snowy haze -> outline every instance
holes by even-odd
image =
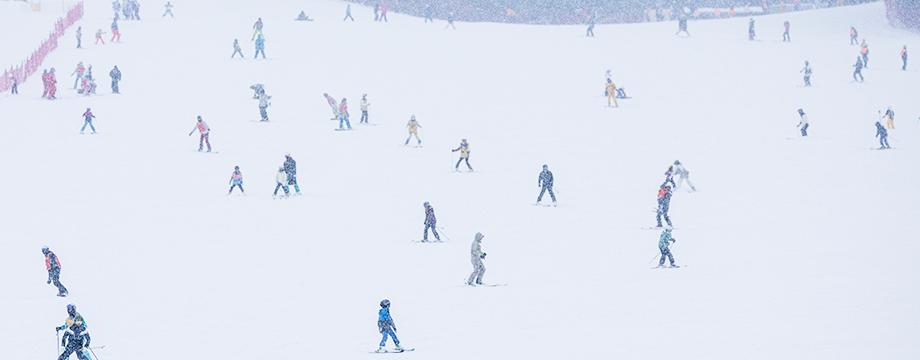
[[[55,327],[64,322],[66,303],[75,303],[87,322],[100,359],[367,359],[381,338],[375,323],[380,300],[388,297],[403,345],[417,351],[400,355],[421,359],[632,359],[654,357],[689,359],[910,359],[920,350],[917,223],[920,64],[901,71],[900,48],[920,49],[920,37],[886,26],[884,3],[757,17],[758,41],[746,41],[748,18],[689,22],[690,38],[675,35],[677,22],[596,26],[596,38],[584,38],[585,26],[535,26],[456,22],[457,31],[391,12],[388,23],[373,22],[372,9],[352,4],[353,21],[343,22],[345,1],[174,1],[176,18],[161,18],[165,2],[141,1],[141,21],[119,21],[122,43],[110,44],[111,2],[87,1],[84,18],[69,29],[42,68],[57,67],[59,101],[42,100],[39,73],[20,86],[21,95],[0,95],[2,171],[0,175],[0,316],[4,353],[11,359],[50,359]],[[677,269],[650,270],[660,232],[641,228],[655,225],[656,194],[667,167],[677,158],[686,166],[699,193],[676,192],[671,203]],[[303,196],[273,201],[274,176],[287,151],[296,159]],[[465,287],[474,233],[484,233],[485,282],[507,287]],[[43,244],[59,254],[70,298],[57,298],[42,265]],[[865,83],[850,83],[858,47],[848,45],[851,24],[871,47]],[[537,177],[543,163],[554,172],[559,207],[536,207]],[[450,242],[420,245],[425,201],[430,201]],[[93,65],[99,96],[77,96],[70,74],[79,61]],[[877,151],[874,122],[889,105],[898,113],[889,151]],[[338,132],[322,93],[349,101],[354,132]],[[602,95],[606,69],[631,97],[612,110]],[[199,114],[210,126],[215,154],[197,153],[198,135],[188,136]],[[272,97],[268,123],[261,123],[250,85],[261,82]],[[469,140],[474,173],[451,173],[461,137]],[[257,17],[263,18],[267,60],[253,61],[252,27]],[[403,147],[406,123],[413,114],[422,126],[423,148]],[[233,166],[240,166],[248,196],[225,196]],[[98,135],[78,135],[87,106],[95,113]],[[53,22],[26,14],[10,17],[26,26],[51,29]],[[121,95],[110,94],[108,73],[115,64],[122,70]],[[371,126],[358,126],[360,97],[368,93]],[[809,114],[811,137],[798,138],[799,107]],[[815,68],[811,88],[799,87],[805,59]],[[105,28],[107,45],[92,45],[94,29]],[[248,59],[229,59],[236,37]],[[84,50],[75,50],[75,26],[83,26]],[[781,42],[784,20],[790,20],[792,43]],[[24,59],[46,33],[11,57]],[[315,22],[292,21],[303,9]],[[4,36],[0,48],[21,39]]]

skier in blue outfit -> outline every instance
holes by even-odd
[[[377,352],[386,352],[384,347],[386,343],[388,336],[392,337],[394,343],[395,343],[397,352],[401,352],[405,350],[398,344],[400,343],[396,335],[396,329],[395,324],[389,312],[390,300],[385,299],[380,302],[381,308],[378,313],[378,327],[379,331],[383,336],[378,348]]]
[[[669,259],[671,267],[680,267],[675,264],[674,259],[669,249],[670,244],[677,241],[671,235],[671,229],[664,229],[660,236],[659,245],[661,256],[658,267],[664,267],[665,257]]]
[[[259,34],[255,42],[255,46],[256,52],[254,58],[254,59],[257,58],[258,54],[261,52],[263,56],[263,59],[265,59],[264,46],[264,39],[261,34]]]
[[[425,212],[425,216],[426,214],[424,225],[425,225],[424,234],[422,242],[427,242],[428,234],[428,229],[430,228],[437,242],[441,241],[438,234],[436,230],[436,219],[433,208],[428,202],[424,202]]]
[[[83,126],[80,131],[80,134],[83,134],[84,131],[86,126],[89,125],[91,128],[94,134],[96,133],[95,129],[92,123],[92,119],[95,118],[90,109],[91,108],[87,108],[86,112],[83,115],[85,119],[85,122]]]

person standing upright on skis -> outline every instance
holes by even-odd
[[[471,246],[471,262],[474,268],[466,284],[471,286],[482,285],[482,279],[486,270],[483,263],[483,260],[486,255],[481,248],[481,242],[484,237],[479,231],[475,235],[474,240]]]
[[[674,259],[669,249],[670,245],[677,241],[671,235],[672,229],[664,229],[660,235],[659,244],[659,248],[661,253],[661,257],[658,266],[659,268],[664,267],[665,258],[667,257],[670,262],[670,267],[680,267],[675,264]]]
[[[360,106],[362,113],[361,120],[360,118],[359,124],[362,123],[369,124],[368,113],[368,107],[371,103],[368,103],[366,98],[367,94],[363,94]]]
[[[77,87],[80,81],[83,77],[85,70],[85,69],[82,62],[79,62],[75,70],[72,74],[72,76],[76,74],[76,80],[74,85],[74,89],[77,89]]]
[[[262,32],[263,24],[261,18],[258,18],[257,22],[255,22],[253,26],[254,32],[251,41],[255,39],[257,34],[262,36]]]
[[[857,62],[853,66],[855,69],[853,75],[854,79],[854,83],[856,80],[856,76],[859,75],[860,79],[858,80],[862,83],[864,79],[861,73],[861,71],[863,68],[863,62],[861,57],[857,55]]]
[[[263,56],[263,59],[267,58],[266,57],[264,51],[264,42],[265,40],[261,33],[259,34],[256,40],[255,45],[255,52],[254,59],[256,59],[260,52]]]
[[[343,122],[348,126],[348,130],[352,129],[349,119],[349,115],[346,98],[343,98],[339,107],[338,115],[340,123],[339,126],[339,130],[343,129]]]
[[[661,218],[663,214],[665,220],[669,227],[673,227],[668,215],[669,204],[671,197],[671,190],[670,186],[663,184],[660,188],[658,195],[657,225],[660,229],[662,227]]]
[[[554,207],[556,204],[556,199],[554,195],[553,188],[553,184],[554,180],[553,177],[552,172],[548,170],[548,165],[544,164],[543,169],[540,174],[538,178],[538,184],[541,188],[541,190],[537,200],[536,205],[540,205],[541,203],[542,197],[546,191],[548,191],[552,199]]]
[[[420,147],[422,142],[417,133],[419,127],[421,127],[416,120],[415,116],[413,114],[406,126],[408,130],[409,134],[406,141],[404,145],[408,145],[407,144],[414,134]]]
[[[904,45],[902,51],[901,49],[900,55],[902,59],[903,63],[902,70],[906,70],[906,66],[908,57],[906,46],[907,45]]]
[[[889,106],[886,112],[883,116],[885,117],[883,118],[887,118],[887,125],[888,129],[894,129],[894,113],[890,106]]]
[[[397,330],[394,322],[390,314],[389,309],[391,304],[389,300],[385,299],[380,302],[381,308],[378,313],[378,329],[383,337],[376,352],[380,353],[387,352],[384,347],[389,336],[390,338],[391,336],[396,347],[396,351],[400,352],[404,351],[396,335]]]
[[[239,166],[235,166],[235,168],[231,176],[230,182],[231,186],[230,191],[229,189],[228,195],[232,194],[233,189],[238,186],[243,194],[245,194],[245,191],[242,186],[243,180],[241,172]]]
[[[869,51],[868,46],[866,43],[865,39],[863,39],[861,44],[861,48],[860,52],[863,59],[864,67],[868,69],[868,55]]]
[[[468,161],[470,152],[469,148],[469,144],[468,144],[466,139],[462,139],[460,145],[457,149],[453,149],[452,152],[460,151],[460,158],[455,166],[455,171],[458,171],[458,168],[461,162],[465,160],[468,167],[470,171],[474,171]]]
[[[755,21],[752,17],[749,22],[749,40],[753,41],[755,37]]]
[[[238,39],[235,39],[233,44],[234,50],[234,52],[231,57],[233,59],[238,52],[241,56],[241,59],[245,59],[245,56],[242,54],[240,44],[239,46]]]
[[[86,112],[83,114],[85,121],[83,126],[80,131],[80,134],[83,134],[84,131],[86,126],[89,125],[91,128],[93,134],[97,133],[96,132],[94,127],[92,123],[92,119],[96,117],[92,114],[92,113],[90,108],[87,108]]]
[[[174,17],[173,12],[172,14],[171,10],[173,7],[169,1],[168,1],[166,5],[164,5],[165,9],[165,13],[161,16],[164,17],[168,14],[172,17]]]
[[[695,188],[689,179],[689,171],[686,170],[679,160],[675,160],[674,165],[676,174],[679,176],[675,189],[679,189],[683,182],[686,181],[691,187],[692,191],[696,191]]]
[[[61,270],[61,265],[59,259],[47,246],[42,248],[42,252],[45,256],[46,269],[48,272],[48,278],[47,283],[49,284],[53,283],[59,289],[57,296],[63,297],[69,294],[68,290],[61,284],[59,278]]]
[[[301,195],[300,192],[299,186],[296,179],[297,169],[296,165],[296,161],[292,158],[290,152],[285,155],[285,161],[283,165],[285,172],[287,176],[287,184],[293,186],[295,190],[295,195]]]
[[[857,41],[858,34],[855,28],[851,26],[850,34],[851,40],[851,41],[850,45],[857,44],[858,44],[858,39]]]
[[[809,65],[809,61],[805,61],[805,66],[801,71],[800,69],[800,73],[804,73],[804,79],[805,85],[803,86],[809,87],[811,86],[810,82],[810,78],[812,71]]]
[[[878,149],[889,149],[890,147],[887,140],[887,130],[882,126],[880,122],[876,122],[875,124],[877,128],[877,132],[876,137],[877,137],[881,138],[879,139],[881,147]]]
[[[346,15],[344,19],[342,20],[344,21],[350,18],[354,23],[354,20],[351,14],[351,9],[350,4],[348,4],[346,10]]]
[[[807,134],[807,130],[808,126],[809,126],[807,117],[803,110],[804,109],[798,109],[798,112],[800,116],[800,123],[796,126],[801,128],[800,129],[803,137],[808,135]]]
[[[615,85],[609,77],[607,81],[605,88],[605,93],[607,94],[608,100],[608,107],[611,107],[611,100],[612,100],[615,106],[613,107],[618,107],[618,104],[616,100],[616,87]]]
[[[283,167],[279,167],[278,171],[276,174],[276,187],[272,196],[276,198],[279,188],[283,189],[284,193],[284,198],[288,198],[290,196],[289,189],[287,185],[288,179]]]
[[[118,83],[121,79],[121,73],[117,66],[114,66],[113,70],[110,71],[110,76],[112,80],[111,84],[112,92],[115,94],[120,94]]]
[[[206,152],[211,152],[211,146],[209,142],[209,135],[210,129],[206,122],[204,122],[201,116],[197,116],[197,122],[195,126],[189,136],[197,129],[200,133],[199,152],[203,151],[203,144],[206,143],[208,147],[208,151]]]
[[[62,339],[61,346],[63,347],[63,351],[58,358],[58,360],[67,360],[72,353],[76,353],[78,360],[89,360],[85,354],[84,356],[84,348],[89,348],[91,339],[89,333],[82,324],[75,324],[71,328],[66,329]]]
[[[424,224],[425,226],[423,238],[421,242],[427,242],[428,234],[428,229],[430,228],[437,242],[441,241],[438,234],[436,230],[437,226],[436,225],[437,221],[435,216],[433,207],[428,203],[430,202],[426,202],[422,205],[425,207],[425,219]]]
[[[787,41],[791,42],[791,37],[789,31],[790,27],[790,23],[787,21],[785,21],[784,24],[785,31],[783,34],[783,41]]]
[[[113,30],[113,35],[111,39],[110,38],[110,42],[115,42],[117,36],[117,38],[120,43],[120,34],[118,28],[117,19],[118,18],[114,19],[112,24],[111,27],[112,32]]]

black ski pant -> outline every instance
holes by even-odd
[[[368,123],[368,113],[366,110],[362,110],[362,115],[359,123]]]
[[[593,28],[593,26],[589,26],[586,33],[586,36],[589,36],[594,37]]]
[[[459,166],[461,162],[466,161],[466,164],[471,171],[472,169],[472,168],[470,164],[469,165],[468,157],[461,157],[455,166],[455,170],[458,169]],[[542,193],[541,194],[542,196]]]
[[[423,238],[423,242],[427,241],[428,235],[428,229],[430,228],[434,236],[437,241],[441,241],[440,240],[439,236],[436,230],[436,222],[434,223],[426,223],[425,226],[424,234]]]
[[[268,121],[267,108],[266,106],[259,106],[260,113],[262,118],[261,121]]]
[[[242,186],[242,184],[235,184],[233,185],[232,185],[228,193],[228,194],[233,192],[234,187],[239,187],[241,191],[241,192],[245,192],[245,191]]]
[[[60,272],[60,268],[53,268],[48,270],[49,276],[48,283],[53,283],[58,289],[60,294],[67,294],[68,290],[60,283],[59,278]]]
[[[790,41],[791,43],[791,37],[788,31],[785,31],[783,35],[783,41]]]
[[[676,263],[675,262],[669,248],[660,248],[661,253],[661,257],[659,262],[659,266],[663,265],[665,261],[666,256],[670,262],[672,266]]]
[[[805,85],[806,86],[811,86],[810,81],[810,75],[804,77]]]
[[[861,69],[856,69],[858,70],[855,70],[853,75],[854,79],[855,82],[856,80],[856,76],[859,75],[860,81],[863,81],[863,76],[861,74]]]
[[[669,209],[669,203],[665,202],[666,201],[659,200],[659,208],[657,214],[657,221],[658,227],[662,226],[661,220],[662,216],[663,216],[668,226],[672,226],[672,224],[667,213]]]
[[[348,13],[347,15],[346,13],[346,17],[342,20],[344,21],[350,18],[353,22],[354,20],[350,13]]]
[[[279,188],[282,188],[284,192],[286,195],[289,194],[289,190],[287,186],[281,183],[276,183],[276,187],[273,195],[277,195]]]
[[[805,124],[801,129],[802,136],[807,136],[807,129],[809,125],[810,124]]]
[[[18,85],[14,84],[11,89],[11,94],[18,94],[18,91],[17,86]]]
[[[858,44],[857,37],[858,36],[851,36],[851,45],[856,44]]]
[[[905,56],[903,59],[902,57],[903,63],[902,70],[906,70],[907,59]]]
[[[888,136],[882,136],[884,137],[880,137],[880,143],[881,147],[885,148],[889,148],[891,146],[888,144],[887,137]]]
[[[119,93],[118,81],[112,81],[111,85],[113,93],[119,94],[120,92]]]
[[[90,360],[84,356],[82,351],[82,347],[76,347],[76,345],[72,346],[68,343],[68,345],[61,354],[57,360],[65,360],[69,359],[70,355],[75,352],[79,360]]]
[[[538,204],[542,199],[543,194],[544,196],[544,192],[548,191],[554,203],[556,202],[556,197],[555,199],[554,193],[552,189],[552,186],[543,185],[540,193],[537,200]]]
[[[76,39],[78,40],[78,43],[77,48],[81,48],[81,40],[80,38]]]
[[[868,54],[862,54],[862,56],[865,69],[866,68],[868,67]]]

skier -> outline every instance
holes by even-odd
[[[468,161],[470,152],[469,148],[469,144],[467,143],[467,139],[461,139],[460,145],[457,149],[453,149],[452,152],[460,151],[460,158],[455,166],[455,171],[458,171],[458,168],[461,162],[465,160],[468,167],[471,172],[474,171]]]
[[[92,114],[92,113],[90,108],[87,108],[85,113],[83,115],[85,119],[84,125],[83,126],[80,131],[80,134],[83,134],[84,130],[87,125],[91,126],[92,134],[96,134],[95,128],[94,127],[92,123],[92,119],[96,117]]]
[[[73,326],[78,325],[82,326],[84,328],[88,327],[84,319],[80,313],[76,311],[76,306],[73,304],[69,304],[65,307],[68,314],[63,325],[56,327],[56,331],[66,330]]]
[[[861,73],[861,71],[863,67],[863,62],[861,57],[857,55],[857,62],[852,66],[856,68],[853,75],[854,79],[854,83],[856,80],[856,75],[859,75],[860,79],[861,80],[858,81],[863,82],[863,77]]]
[[[258,84],[258,83],[251,86],[249,88],[254,90],[254,94],[253,99],[259,99],[260,95],[264,94],[265,93],[264,86],[263,84]]]
[[[586,36],[594,37],[593,28],[594,30],[595,24],[595,19],[593,16],[589,18],[588,23],[588,27],[586,32]]]
[[[808,122],[807,117],[803,111],[803,109],[798,109],[798,113],[799,113],[801,119],[799,124],[796,126],[801,128],[802,137],[807,136],[807,129],[809,125]]]
[[[379,3],[377,4],[375,4],[374,11],[375,18],[374,21],[379,21],[379,16],[378,14],[380,6]]]
[[[473,271],[468,280],[467,285],[473,286],[478,285],[482,285],[482,279],[486,270],[484,266],[483,261],[486,255],[481,248],[481,242],[484,237],[479,231],[475,235],[471,248],[471,262],[473,266]]]
[[[42,248],[42,252],[45,256],[46,269],[48,272],[48,278],[47,283],[49,284],[53,283],[58,288],[58,292],[57,296],[64,297],[69,294],[68,290],[61,284],[59,278],[61,270],[61,265],[58,257],[46,246]]]
[[[295,190],[295,195],[301,195],[300,191],[299,186],[296,179],[296,162],[291,156],[289,152],[285,154],[286,159],[283,165],[285,172],[287,176],[287,185],[293,185]]]
[[[131,4],[128,0],[124,0],[124,5],[122,6],[122,10],[125,20],[132,19],[133,19],[133,13],[131,9]]]
[[[277,195],[279,188],[283,189],[284,193],[283,199],[290,196],[289,189],[287,185],[288,179],[283,167],[279,167],[278,171],[276,174],[276,187],[274,191],[273,198],[277,197]]]
[[[350,4],[348,4],[346,10],[346,15],[344,19],[342,20],[344,21],[350,18],[354,23],[354,20],[352,16],[351,15],[351,11]]]
[[[397,353],[405,350],[399,345],[399,341],[396,335],[396,328],[395,323],[392,318],[389,311],[390,303],[389,299],[385,299],[380,302],[381,308],[378,313],[378,330],[383,336],[379,346],[376,352],[380,353],[387,352],[384,347],[388,338],[388,336],[392,338],[395,344]]]
[[[168,14],[172,17],[174,17],[172,12],[171,11],[173,5],[168,1],[166,5],[163,6],[166,8],[165,12],[162,17],[165,17],[167,13]]]
[[[381,7],[380,9],[381,13],[380,17],[380,21],[383,21],[388,22],[387,17],[386,19],[386,14],[388,10],[388,8],[385,2],[381,1]]]
[[[72,353],[76,352],[77,358],[80,360],[90,360],[84,353],[84,348],[89,348],[90,344],[90,336],[84,325],[75,323],[72,327],[66,329],[62,339],[61,346],[63,347],[63,351],[57,360],[67,360]]]
[[[369,124],[368,117],[368,107],[371,103],[368,103],[366,98],[367,94],[363,94],[360,106],[362,113],[362,115],[359,123],[364,123]]]
[[[238,39],[235,39],[233,44],[234,50],[234,52],[231,57],[233,59],[238,52],[241,56],[241,59],[245,59],[245,56],[242,54],[240,44],[239,46]]]
[[[791,24],[787,21],[784,22],[785,31],[783,34],[783,41],[787,41],[791,42],[791,37],[789,33],[790,25]]]
[[[119,11],[121,10],[121,6],[119,2],[116,0],[112,2],[112,6],[114,13],[114,18],[117,19],[119,18]]]
[[[206,152],[211,152],[211,146],[209,142],[209,135],[210,129],[206,122],[204,122],[201,116],[197,116],[197,122],[195,126],[189,136],[193,134],[196,129],[200,132],[199,152],[203,151],[203,143],[206,143],[208,147],[208,151]]]
[[[749,22],[749,40],[753,41],[755,37],[755,30],[754,25],[755,21],[752,17]]]
[[[75,70],[72,74],[73,77],[75,73],[77,77],[75,81],[74,88],[75,89],[77,89],[78,84],[83,77],[83,75],[85,71],[85,69],[82,62],[79,62],[78,65]]]
[[[106,33],[101,30],[102,29],[97,29],[97,31],[95,35],[96,39],[95,44],[98,44],[101,40],[104,46],[105,45],[102,35]]]
[[[421,145],[421,140],[418,135],[417,132],[421,125],[418,124],[414,115],[412,115],[409,121],[406,126],[408,130],[409,135],[404,145],[408,145],[409,140],[410,140],[414,134],[420,147]]]
[[[112,80],[111,86],[113,93],[118,94],[120,94],[119,90],[118,83],[121,79],[121,73],[117,66],[114,66],[113,70],[110,71],[110,76]]]
[[[18,83],[16,77],[11,73],[10,72],[9,77],[11,85],[11,95],[14,94],[18,94]]]
[[[430,202],[425,202],[423,205],[425,209],[425,217],[424,226],[425,224],[424,234],[423,238],[421,242],[427,242],[429,228],[430,228],[437,242],[441,241],[438,234],[436,230],[436,225],[437,221],[435,216],[433,207],[428,203]]]
[[[334,116],[331,120],[337,120],[338,118],[338,105],[336,101],[330,96],[326,93],[324,93],[324,97],[327,99],[327,103],[329,104],[332,109]]]
[[[902,70],[906,70],[906,66],[908,57],[906,46],[905,44],[902,50],[901,49],[900,55],[902,59],[903,63]]]
[[[87,70],[87,72],[83,79],[82,89],[78,90],[78,93],[82,93],[85,97],[91,94],[95,94],[95,90],[96,86],[94,80],[92,76],[92,66],[90,65]]]
[[[894,113],[890,106],[889,106],[885,114],[884,115],[885,118],[887,118],[887,125],[888,129],[894,129]]]
[[[554,180],[553,177],[552,172],[548,170],[548,165],[544,164],[543,169],[539,175],[538,180],[538,184],[541,188],[541,191],[539,195],[537,200],[536,205],[540,205],[542,197],[546,191],[548,191],[552,199],[554,206],[556,206],[556,199],[553,190],[553,184]]]
[[[426,24],[429,20],[433,23],[434,22],[432,18],[432,10],[429,4],[426,4],[425,9],[425,22]]]
[[[611,107],[611,103],[610,105],[611,99],[615,105],[614,107],[618,107],[618,104],[616,100],[616,87],[612,80],[608,78],[605,87],[605,92],[607,96],[608,100],[608,107]]]
[[[232,194],[233,189],[238,186],[243,194],[245,194],[245,191],[242,186],[243,182],[242,174],[241,174],[239,166],[235,166],[235,168],[231,176],[230,181],[231,187],[229,190],[228,195]]]
[[[264,46],[264,39],[260,33],[257,38],[255,44],[255,50],[256,48],[254,59],[257,58],[258,54],[261,52],[263,56],[263,59],[265,59]]]
[[[659,247],[661,254],[661,256],[658,267],[663,269],[665,260],[666,256],[670,262],[670,267],[674,268],[679,267],[675,263],[672,255],[669,249],[669,246],[676,241],[671,235],[672,230],[667,228],[663,230],[660,236],[659,243]]]
[[[267,95],[263,91],[259,96],[259,108],[261,116],[261,122],[268,122],[269,120],[267,113],[267,107],[271,104],[267,101],[272,97]]]
[[[55,95],[56,91],[56,87],[55,68],[52,67],[47,75],[47,79],[48,99],[52,100],[56,99]]]
[[[665,184],[671,183],[671,185],[676,187],[676,184],[673,179],[674,172],[673,165],[669,165],[669,166],[665,173],[666,177],[665,182],[661,185],[667,185]]]
[[[891,148],[890,147],[887,140],[887,130],[882,126],[880,122],[876,122],[875,124],[877,128],[877,132],[876,137],[880,137],[880,143],[881,147],[878,150],[885,149]]]
[[[257,22],[255,22],[253,26],[254,31],[251,42],[252,41],[256,38],[256,34],[262,35],[262,31],[263,25],[261,18],[258,18]]]
[[[670,186],[666,185],[661,185],[658,195],[657,225],[660,229],[662,226],[661,220],[662,214],[669,227],[672,227],[672,224],[667,213],[669,209],[669,204],[671,197],[671,190]]]
[[[339,129],[343,129],[343,120],[347,124],[348,130],[352,130],[349,119],[349,115],[347,107],[346,98],[343,98],[340,105],[339,112],[338,110],[340,124],[339,125]]]
[[[801,71],[800,69],[800,73],[804,73],[804,78],[805,86],[809,87],[811,86],[810,82],[810,78],[812,71],[809,65],[809,61],[805,61],[805,66]]]
[[[454,18],[452,13],[453,12],[449,13],[447,18],[448,24],[449,25],[445,26],[445,31],[448,27],[452,27],[455,31],[456,29],[453,23]]]
[[[690,182],[689,177],[689,172],[683,166],[679,160],[675,160],[674,165],[676,170],[676,174],[680,176],[675,186],[675,190],[680,188],[684,180],[691,186],[692,191],[696,191],[694,185]]]
[[[674,34],[677,35],[682,31],[685,32],[689,37],[690,35],[688,31],[687,16],[682,12],[680,12],[679,15],[678,19],[679,23],[679,31]]]
[[[112,39],[111,37],[110,42],[114,42],[117,36],[117,38],[120,43],[120,34],[118,28],[117,22],[117,18],[115,19],[114,19],[112,24],[111,27],[113,34]]]
[[[861,44],[861,48],[860,52],[862,56],[865,68],[868,68],[868,55],[869,51],[868,46],[866,43],[865,39],[863,39]]]
[[[851,42],[850,45],[857,44],[858,44],[858,39],[857,41],[858,34],[855,28],[851,26],[850,34],[851,38]]]
[[[82,48],[81,46],[82,28],[81,26],[78,26],[78,28],[76,32],[76,38],[78,42],[77,48]]]

